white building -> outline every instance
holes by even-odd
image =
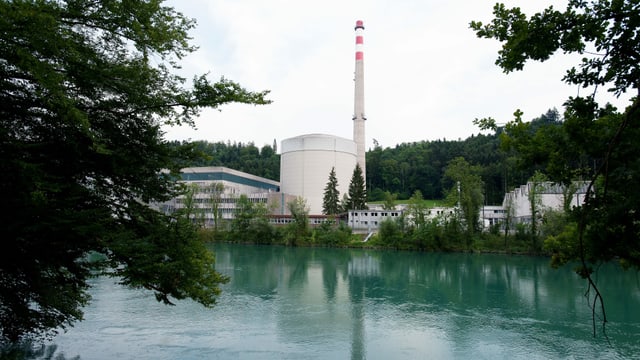
[[[573,183],[574,189],[569,189],[562,185],[549,182],[538,183],[537,192],[539,196],[539,200],[538,207],[541,214],[548,210],[553,210],[560,211],[564,209],[565,201],[570,209],[571,208],[580,206],[584,203],[588,184],[585,182],[577,182]],[[504,220],[509,213],[512,219],[512,223],[530,223],[532,220],[530,197],[534,184],[530,182],[513,190],[505,195],[501,208]]]
[[[349,210],[347,219],[349,227],[356,233],[367,233],[376,232],[382,222],[388,219],[396,220],[403,214],[403,210],[382,210],[370,209],[368,210]]]
[[[272,215],[284,215],[289,214],[287,203],[291,201],[296,197],[280,192],[280,182],[224,167],[193,167],[181,169],[180,182],[194,187],[196,191],[193,195],[193,206],[203,214],[205,226],[212,226],[215,218],[212,203],[217,202],[218,218],[227,221],[233,218],[235,213],[237,200],[244,194],[251,202],[263,204],[269,209]],[[171,213],[185,207],[185,196],[183,195],[155,206],[165,213]]]
[[[281,186],[281,192],[305,198],[309,210],[309,214],[316,215],[322,214],[324,190],[328,182],[331,169],[335,168],[336,177],[338,181],[337,189],[341,196],[348,192],[348,188],[356,163],[356,143],[351,140],[331,135],[321,134],[307,134],[283,140],[281,144],[281,168],[280,172]]]
[[[512,226],[519,223],[528,223],[532,222],[531,207],[529,197],[533,184],[529,183],[517,188],[505,195],[502,206],[489,205],[481,207],[479,217],[483,227],[487,228],[504,222],[510,213]],[[579,206],[584,202],[587,184],[582,182],[574,184],[576,191],[570,191],[561,185],[550,182],[538,184],[539,201],[538,206],[541,215],[548,210],[562,211],[566,200],[569,207]],[[370,233],[377,231],[381,222],[389,218],[396,218],[405,215],[408,223],[411,223],[410,215],[406,212],[406,204],[399,204],[394,211],[384,210],[379,207],[373,206],[368,210],[349,210],[348,215],[348,225],[356,232]],[[434,207],[426,209],[425,218],[430,219],[439,216],[453,216],[456,208],[444,207]]]

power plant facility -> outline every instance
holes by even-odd
[[[337,189],[341,197],[348,193],[349,185],[357,164],[361,167],[363,175],[366,174],[365,153],[364,73],[363,60],[363,21],[357,20],[355,27],[355,59],[353,131],[353,140],[328,134],[305,134],[282,140],[280,162],[280,182],[259,177],[224,167],[185,168],[181,172],[181,181],[195,189],[192,196],[196,208],[203,212],[206,225],[233,218],[237,200],[242,195],[247,196],[251,201],[266,204],[272,217],[285,217],[291,215],[286,204],[298,197],[305,198],[310,217],[318,217],[323,211],[323,195],[332,169],[334,169],[338,183]],[[157,205],[164,213],[170,213],[185,207],[185,197],[181,196],[170,201]],[[216,214],[211,213],[212,204],[216,204]]]
[[[162,212],[171,213],[190,207],[196,210],[205,226],[218,226],[230,222],[237,214],[239,199],[244,198],[252,203],[264,205],[268,212],[269,220],[273,225],[285,225],[292,222],[292,215],[288,205],[298,198],[303,198],[307,204],[309,224],[315,226],[334,220],[322,214],[324,194],[332,168],[335,172],[340,199],[347,194],[356,166],[360,166],[362,173],[366,175],[365,123],[366,119],[364,105],[363,21],[357,20],[355,27],[355,50],[353,140],[329,134],[314,133],[301,135],[282,140],[280,150],[280,182],[223,167],[182,168],[180,182],[185,183],[191,191],[189,196],[184,195],[163,203],[154,205]],[[480,211],[481,226],[487,228],[506,223],[508,227],[535,221],[530,209],[529,196],[533,185],[529,183],[505,195],[502,206],[483,206]],[[376,232],[383,221],[405,217],[410,224],[412,215],[405,212],[407,205],[397,204],[391,210],[380,205],[371,204],[365,209],[346,209],[341,217],[354,232],[367,234],[365,241]],[[538,191],[541,197],[539,209],[562,209],[565,201],[570,200],[570,206],[580,206],[584,201],[587,185],[583,183],[576,183],[575,198],[565,199],[566,189],[551,183],[542,183]],[[428,218],[454,216],[456,207],[435,207],[425,210],[424,215]]]
[[[305,198],[311,214],[322,214],[323,194],[332,168],[334,168],[338,182],[338,191],[342,194],[346,193],[357,159],[356,143],[351,140],[335,136],[322,134],[307,134],[283,140],[281,144],[281,161],[280,176],[281,191],[284,193]]]
[[[346,193],[356,164],[360,165],[362,172],[366,174],[365,156],[366,152],[365,143],[364,82],[363,45],[363,36],[364,26],[362,20],[357,20],[355,27],[355,67],[354,90],[353,140],[326,134],[310,134],[284,139],[281,144],[281,166],[280,175],[282,192],[288,194],[302,197],[306,199],[310,214],[322,214],[323,194],[332,168],[334,168],[338,182],[338,190],[341,195]]]

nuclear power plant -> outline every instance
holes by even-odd
[[[308,134],[286,139],[281,142],[281,169],[280,174],[281,192],[292,195],[302,197],[306,199],[310,214],[321,214],[322,210],[324,189],[328,181],[331,169],[335,168],[336,177],[338,181],[338,190],[341,195],[347,193],[349,184],[356,164],[359,164],[364,174],[366,174],[365,153],[365,132],[364,89],[363,38],[364,27],[363,21],[357,20],[355,27],[355,62],[353,132],[353,140],[326,134]]]
[[[180,181],[193,186],[198,190],[192,195],[192,203],[202,211],[205,225],[213,224],[217,219],[230,220],[235,215],[237,199],[244,194],[251,202],[264,204],[271,210],[272,218],[278,225],[290,215],[287,203],[298,197],[304,198],[312,220],[322,221],[323,202],[324,190],[329,180],[330,171],[334,168],[338,184],[337,188],[341,197],[347,193],[356,164],[360,164],[363,174],[366,174],[365,152],[364,74],[363,59],[363,21],[357,20],[355,27],[355,61],[353,131],[353,140],[328,134],[305,134],[282,140],[281,144],[280,183],[224,167],[182,168]],[[182,196],[155,206],[165,213],[171,213],[185,207],[185,197]],[[217,214],[212,214],[211,202],[217,202]],[[222,185],[221,190],[214,185]]]
[[[365,150],[364,72],[363,57],[363,22],[359,20],[355,26],[356,39],[354,91],[353,140],[327,134],[307,134],[285,139],[281,142],[281,157],[280,182],[222,167],[182,168],[180,181],[195,189],[189,200],[183,195],[165,202],[151,205],[168,215],[186,207],[188,202],[195,208],[205,226],[218,226],[220,221],[230,221],[236,216],[238,198],[244,196],[252,203],[265,205],[271,213],[268,221],[275,225],[286,225],[293,221],[287,204],[299,197],[304,198],[309,209],[309,223],[314,227],[326,222],[328,218],[322,215],[324,190],[328,182],[331,169],[335,169],[340,195],[346,194],[357,163],[366,175]],[[527,198],[531,183],[506,195],[502,206],[482,206],[479,216],[484,226],[492,226],[504,222],[507,212],[512,211],[513,224],[531,222],[531,216],[528,212]],[[367,241],[378,229],[380,224],[389,219],[394,220],[403,214],[406,204],[389,211],[375,204],[368,210],[348,209],[345,217],[347,225],[355,232],[367,234],[363,241]],[[545,207],[559,209],[563,203],[564,190],[551,183],[545,183],[541,201]],[[577,183],[574,206],[580,206],[586,195],[587,183]],[[430,208],[425,216],[429,218],[442,215],[454,215],[454,208]]]

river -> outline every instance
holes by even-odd
[[[85,320],[52,340],[66,357],[79,355],[81,359],[529,359],[627,359],[640,357],[640,286],[637,272],[624,272],[609,265],[599,270],[598,281],[604,294],[608,321],[604,337],[598,319],[597,336],[593,336],[590,298],[585,297],[586,285],[569,267],[556,270],[550,268],[546,258],[484,254],[444,254],[347,249],[291,248],[271,246],[215,245],[217,270],[231,277],[215,307],[207,309],[191,301],[179,301],[175,307],[158,304],[150,292],[124,288],[116,284],[114,279],[100,278],[93,280],[92,303],[85,308]]]

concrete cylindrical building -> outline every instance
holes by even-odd
[[[357,155],[356,143],[351,140],[331,135],[321,134],[307,134],[283,140],[281,144],[281,165],[280,178],[281,192],[302,197],[306,199],[310,214],[321,214],[322,210],[324,190],[328,182],[331,170],[334,166],[338,182],[338,190],[341,196],[348,191],[349,184],[357,161]]]

